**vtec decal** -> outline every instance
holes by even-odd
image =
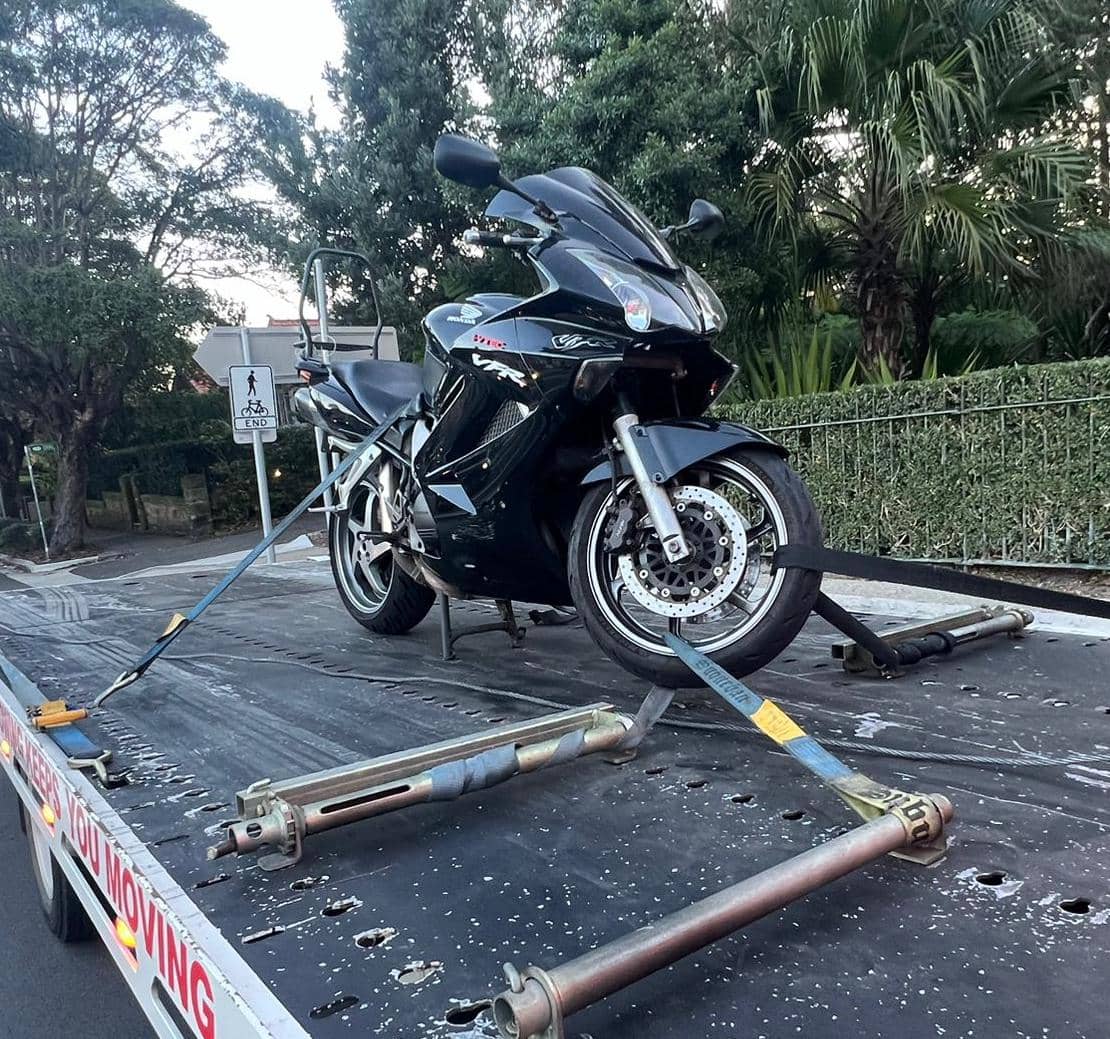
[[[483,334],[475,333],[473,336],[473,341],[478,344],[487,347],[500,350],[505,349],[507,345],[506,341],[490,337]]]

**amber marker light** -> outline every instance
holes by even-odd
[[[51,805],[44,803],[40,809],[40,813],[43,820],[52,831],[57,822],[57,814]]]
[[[133,971],[138,971],[138,962],[135,953],[137,946],[137,939],[135,933],[126,921],[122,917],[116,916],[114,926],[116,940],[127,959]]]
[[[126,921],[121,917],[117,916],[115,920],[115,933],[118,941],[121,946],[128,950],[135,950],[137,946],[137,942],[136,935]]]

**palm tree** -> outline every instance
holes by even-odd
[[[918,352],[923,357],[945,271],[981,275],[1027,265],[1038,241],[1059,231],[1068,205],[1089,181],[1089,161],[1067,142],[1051,117],[1067,100],[1066,70],[1056,66],[1043,29],[1023,0],[803,0],[770,53],[760,57],[764,84],[756,95],[766,143],[748,187],[766,229],[795,238],[817,228],[845,253],[861,327],[860,361],[865,368],[904,372],[903,346],[912,286]]]

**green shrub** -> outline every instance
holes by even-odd
[[[41,546],[40,533],[37,527],[31,524],[15,521],[10,522],[5,520],[0,528],[0,551],[18,553],[34,551]]]
[[[100,453],[90,461],[88,497],[101,497],[105,491],[118,492],[120,476],[132,475],[136,477],[140,492],[152,494],[181,495],[181,476],[190,473],[201,473],[225,460],[237,449],[230,441],[230,433],[222,444],[191,440],[156,443]]]
[[[265,446],[272,516],[276,519],[284,516],[320,481],[313,430],[309,427],[293,427],[282,430],[274,443]],[[257,489],[253,456],[249,447],[241,447],[234,457],[214,463],[208,471],[214,522],[221,527],[237,527],[259,516]]]
[[[1023,314],[1013,310],[984,311],[967,310],[937,317],[931,335],[931,347],[936,356],[938,371],[943,374],[958,374],[968,361],[975,360],[977,368],[989,368],[1007,364],[1019,359],[1035,344],[1039,334],[1036,324]]]
[[[233,443],[229,430],[217,431],[213,439],[167,442],[104,452],[94,457],[90,465],[89,497],[100,497],[106,491],[118,491],[120,477],[133,475],[141,494],[181,495],[181,477],[186,474],[206,473],[216,527],[237,527],[258,518],[259,512],[252,446]],[[271,509],[275,518],[285,515],[319,480],[313,432],[310,427],[295,426],[281,429],[276,441],[265,446],[267,468],[270,478]]]
[[[119,450],[152,443],[198,441],[210,440],[210,431],[217,430],[217,435],[231,439],[228,394],[223,389],[202,393],[193,390],[154,392],[136,401],[129,401],[110,423],[101,441],[103,447],[109,450]]]
[[[723,405],[717,412],[765,431],[787,446],[817,503],[825,525],[827,542],[833,547],[912,558],[1110,565],[1110,358],[1056,364],[993,369],[959,377],[861,387],[845,392]]]

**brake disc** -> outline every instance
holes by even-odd
[[[692,554],[689,559],[676,563],[667,561],[658,537],[651,531],[639,549],[622,555],[619,560],[619,572],[628,591],[637,602],[652,612],[671,618],[694,618],[713,610],[725,602],[736,590],[744,575],[748,559],[746,524],[734,507],[721,495],[706,488],[690,485],[681,487],[671,495],[675,511]]]

